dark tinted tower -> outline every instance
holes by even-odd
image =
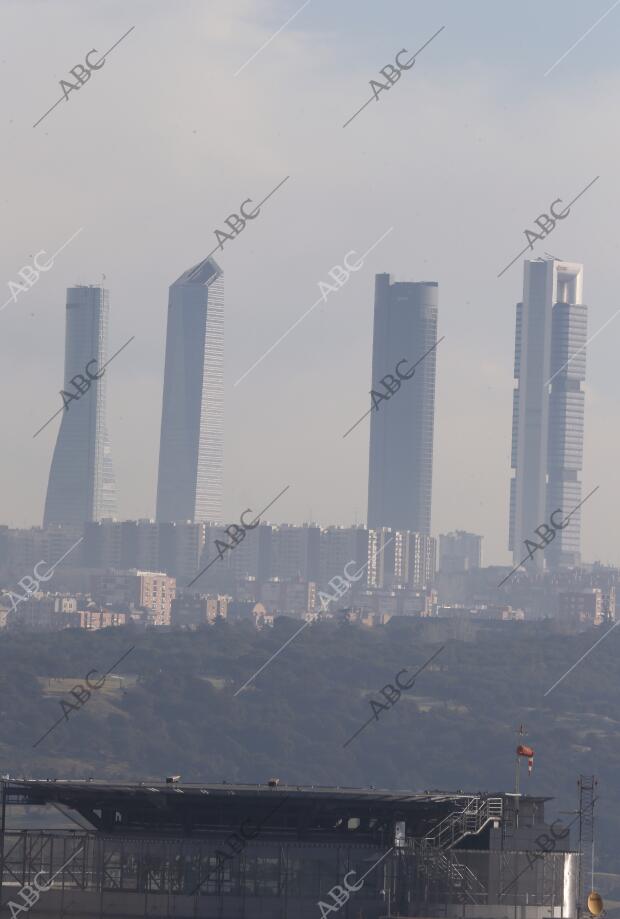
[[[419,365],[412,379],[403,381],[400,389],[387,401],[380,401],[371,414],[368,507],[368,528],[387,527],[430,535],[436,359],[436,350],[432,350]],[[384,393],[380,380],[387,374],[395,375],[395,367],[403,358],[408,362],[400,366],[403,374],[437,342],[438,286],[436,282],[391,282],[388,274],[376,275],[373,344],[372,389]]]

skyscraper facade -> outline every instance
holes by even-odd
[[[65,406],[51,465],[44,514],[44,526],[56,524],[73,524],[81,526],[86,522],[116,516],[116,488],[106,424],[106,373],[98,379],[92,379],[90,388],[77,398],[63,400]],[[73,396],[72,378],[81,375],[85,379],[87,364],[93,377],[107,361],[109,294],[103,287],[81,285],[67,289],[64,384],[63,390]]]
[[[156,517],[158,522],[188,521],[198,523],[221,520],[223,483],[223,347],[224,313],[223,273],[213,259],[207,258],[181,275],[170,287],[168,313]]]
[[[551,259],[525,261],[523,302],[517,305],[514,374],[517,383],[513,397],[512,466],[514,473],[511,483],[509,548],[513,551],[514,564],[518,564],[527,554],[525,540],[537,541],[536,528],[549,522],[549,515],[559,508],[563,513],[554,518],[561,523],[580,502],[584,422],[584,393],[581,385],[585,381],[587,328],[587,308],[582,302],[583,265]],[[551,568],[577,565],[580,561],[581,511],[577,510],[544,551],[535,553],[527,564],[542,569],[545,563]]]
[[[418,366],[412,378],[402,382],[401,387],[386,401],[380,401],[371,413],[368,502],[368,527],[372,529],[386,527],[396,530],[406,530],[426,535],[430,534],[436,361],[436,350],[431,350]],[[438,286],[436,282],[390,282],[390,274],[376,275],[375,291],[372,373],[372,390],[382,391],[379,383],[386,374],[395,375],[395,366],[404,358],[403,373],[407,372],[437,341],[438,306]]]

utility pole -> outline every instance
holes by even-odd
[[[520,760],[518,752],[516,756],[515,773],[515,795],[519,796],[520,792]],[[519,728],[516,733],[518,738],[523,738],[527,733],[525,729],[523,724],[520,724]],[[518,801],[517,803],[517,810],[518,808]]]

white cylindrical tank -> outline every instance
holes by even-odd
[[[564,919],[574,919],[576,916],[577,874],[577,869],[578,865],[577,861],[578,857],[576,853],[566,852],[564,855],[564,873],[563,896],[563,915]]]

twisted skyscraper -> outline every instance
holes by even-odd
[[[63,399],[65,406],[51,465],[44,514],[44,525],[67,524],[81,526],[86,522],[116,516],[116,489],[106,425],[106,377],[104,373],[100,378],[90,378],[90,387],[77,398]],[[76,286],[67,290],[64,389],[72,395],[71,380],[85,375],[88,364],[97,375],[107,360],[109,293],[101,286]]]

